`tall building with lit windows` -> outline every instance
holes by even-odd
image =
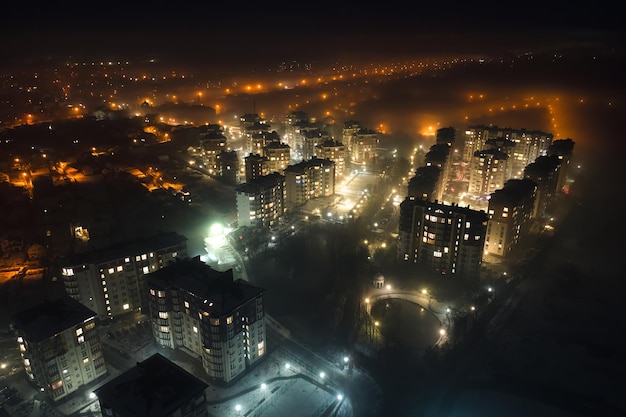
[[[489,218],[484,249],[484,255],[492,255],[501,259],[506,257],[519,243],[522,236],[529,231],[533,215],[537,190],[537,184],[529,179],[511,179],[505,183],[503,188],[498,190],[491,194],[487,211]]]
[[[273,226],[286,211],[285,206],[286,197],[285,176],[273,171],[271,174],[257,178],[240,185],[236,189],[236,194],[237,216],[238,226],[261,226],[268,227]]]
[[[376,160],[378,156],[379,136],[380,136],[379,132],[373,130],[368,128],[363,128],[354,133],[350,142],[351,143],[350,150],[351,153],[350,158],[352,163],[359,167],[367,166],[373,164]]]
[[[479,276],[482,260],[483,249],[488,219],[487,214],[483,211],[478,211],[456,205],[449,205],[417,199],[407,197],[400,205],[400,212],[398,246],[398,259],[428,267],[443,274],[466,277],[475,277]]]
[[[250,181],[255,179],[269,174],[269,161],[268,157],[260,154],[250,154],[244,158],[245,164],[245,182]]]
[[[501,151],[494,149],[489,149],[481,151],[477,151],[474,155],[470,163],[469,170],[469,175],[468,194],[474,198],[473,204],[482,209],[488,207],[488,196],[496,190],[502,188],[509,177],[508,155]]]
[[[285,168],[290,164],[291,160],[291,151],[289,145],[277,141],[273,141],[268,143],[263,150],[263,154],[268,158],[268,170],[270,173],[277,172],[282,174]]]
[[[182,351],[200,359],[203,369],[211,380],[228,384],[242,376],[267,353],[265,319],[263,301],[263,289],[252,285],[243,280],[233,280],[233,270],[216,271],[196,257],[191,259],[181,260],[145,276],[150,296],[150,314],[154,336],[159,346]]]
[[[285,169],[286,200],[287,206],[292,207],[299,206],[312,199],[323,197],[332,196],[335,192],[335,163],[328,159],[314,158],[290,166]]]
[[[227,150],[227,137],[221,132],[212,132],[206,134],[200,141],[202,152],[203,163],[207,171],[211,174],[217,173],[217,159],[218,155]]]
[[[96,313],[67,295],[56,300],[43,302],[14,314],[12,318],[12,324],[17,334],[20,353],[28,380],[38,387],[54,401],[62,399],[95,381],[107,373],[107,370],[97,329]]]
[[[144,274],[158,270],[177,258],[188,258],[187,245],[187,237],[172,232],[157,235],[147,239],[109,248],[105,250],[86,252],[73,256],[60,259],[58,263],[66,293],[71,297],[95,312],[99,318],[111,318],[147,307],[147,291],[143,278]]]
[[[321,159],[329,159],[335,163],[335,177],[340,178],[344,177],[345,169],[346,148],[343,143],[330,139],[329,139],[316,146],[316,156]]]

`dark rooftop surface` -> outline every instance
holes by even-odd
[[[168,416],[204,391],[209,386],[179,366],[157,353],[133,367],[99,388],[95,392],[103,408],[110,407],[117,411],[120,415],[153,417]]]
[[[50,301],[47,300],[37,305],[14,314],[12,321],[15,327],[22,331],[29,341],[37,343],[94,317],[97,314],[69,296],[65,296],[56,300]]]
[[[219,316],[229,313],[241,305],[262,293],[264,289],[252,285],[242,280],[233,280],[233,270],[217,271],[196,257],[180,260],[152,273],[145,275],[150,285],[165,289],[184,289],[199,299],[205,299],[212,314]]]

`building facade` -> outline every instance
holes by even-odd
[[[343,178],[345,171],[346,147],[340,142],[330,139],[329,139],[316,146],[316,156],[321,159],[327,159],[333,161],[335,165],[335,176],[339,178]]]
[[[528,179],[511,179],[505,183],[504,187],[491,194],[487,211],[489,218],[485,240],[484,255],[494,255],[503,259],[519,244],[521,237],[528,232],[533,215],[537,190],[537,184]]]
[[[28,380],[37,386],[54,401],[61,400],[106,374],[107,370],[97,329],[96,313],[69,296],[52,301],[47,301],[17,313],[12,317],[12,323],[18,337],[19,349]]]
[[[147,290],[143,279],[143,275],[161,268],[176,259],[188,257],[186,237],[175,233],[163,233],[141,241],[133,242],[123,246],[112,247],[106,250],[87,252],[75,256],[62,258],[58,262],[66,293],[71,297],[96,313],[99,318],[113,318],[134,311],[147,308]]]
[[[321,159],[314,156],[312,159],[291,165],[285,169],[286,201],[288,207],[293,207],[301,205],[312,199],[323,197],[332,196],[335,191],[335,163],[328,159]]]
[[[444,274],[468,277],[477,277],[480,272],[488,218],[484,211],[478,211],[456,205],[448,205],[416,199],[406,198],[400,205],[399,233],[398,240],[398,259],[404,261],[422,265]]]
[[[286,197],[285,176],[275,172],[268,175],[263,176],[245,183],[236,188],[237,219],[239,227],[244,226],[260,226],[269,227],[274,225],[285,212]]]
[[[263,289],[251,285],[243,280],[233,280],[233,270],[218,272],[196,258],[181,260],[146,276],[150,297],[150,315],[155,338],[159,346],[189,352],[200,358],[204,370],[210,379],[218,382],[229,383],[240,377],[267,353],[265,320],[263,302]]]

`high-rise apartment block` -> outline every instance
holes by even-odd
[[[335,192],[335,163],[328,159],[321,159],[314,156],[312,159],[291,165],[285,169],[286,201],[288,207],[300,206],[310,200],[315,198],[332,196]]]
[[[429,267],[444,274],[466,277],[477,277],[480,272],[488,218],[486,213],[455,205],[449,205],[417,199],[407,198],[400,204],[400,212],[398,246],[398,259]]]
[[[285,212],[286,197],[285,176],[275,172],[252,180],[241,185],[236,188],[236,197],[238,226],[273,226]]]
[[[473,204],[480,208],[486,208],[488,204],[488,196],[496,190],[502,188],[505,182],[509,177],[509,165],[508,167],[509,156],[505,153],[496,149],[488,149],[486,150],[476,151],[470,163],[469,170],[469,177],[468,194],[474,197]]]
[[[95,312],[68,296],[52,301],[46,301],[12,315],[12,324],[16,331],[19,348],[28,380],[37,386],[53,400],[57,401],[70,395],[84,386],[88,385],[107,373],[107,370],[97,329],[97,321]]]
[[[316,156],[321,159],[327,159],[333,161],[335,165],[335,176],[341,179],[344,175],[345,169],[346,147],[340,142],[330,139],[329,139],[316,146]]]
[[[351,151],[351,162],[355,168],[361,168],[366,167],[375,163],[377,159],[378,155],[379,138],[380,134],[376,131],[368,128],[362,128],[352,135],[350,151]]]
[[[505,183],[503,188],[493,192],[490,197],[487,211],[489,218],[485,241],[484,254],[505,257],[517,246],[523,236],[529,231],[534,212],[537,184],[529,179],[511,179]]]
[[[240,377],[267,353],[266,331],[263,301],[263,289],[254,286],[243,280],[233,280],[233,273],[232,269],[221,272],[214,270],[197,257],[179,261],[146,276],[150,299],[150,315],[155,338],[159,346],[191,353],[201,361],[204,370],[210,379],[218,382],[229,383]]]
[[[263,154],[268,158],[268,169],[270,173],[276,172],[282,174],[284,170],[291,162],[291,149],[287,144],[275,141],[268,143],[263,150]]]
[[[265,156],[258,153],[254,154],[252,153],[244,158],[245,162],[245,181],[247,182],[269,174],[269,158]]]
[[[221,132],[210,132],[203,136],[200,142],[201,145],[203,162],[205,169],[211,174],[217,174],[217,159],[218,155],[227,150],[227,137]]]
[[[57,260],[61,272],[66,293],[71,297],[96,313],[99,318],[111,318],[147,307],[147,291],[143,278],[144,274],[156,271],[175,259],[188,257],[187,246],[187,237],[172,232],[160,234],[143,240],[102,250],[87,252]]]

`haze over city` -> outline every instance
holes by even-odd
[[[624,37],[609,7],[602,12],[559,7],[510,9],[506,14],[462,7],[451,13],[432,5],[415,14],[319,4],[295,15],[279,7],[247,10],[229,6],[176,9],[168,13],[124,9],[121,5],[98,13],[77,9],[45,13],[7,23],[0,34],[5,51],[0,70],[0,158],[4,199],[0,232],[4,253],[2,297],[3,354],[16,370],[2,377],[22,391],[22,402],[2,408],[11,415],[101,415],[94,402],[82,409],[48,401],[51,412],[33,409],[30,388],[9,323],[16,311],[65,292],[59,261],[80,253],[80,243],[47,247],[46,232],[29,211],[59,198],[59,212],[71,212],[71,225],[91,222],[91,244],[104,253],[107,241],[115,248],[169,231],[186,237],[188,252],[220,270],[222,255],[235,277],[264,289],[268,354],[288,352],[311,369],[320,357],[334,364],[332,376],[345,397],[327,415],[350,417],[491,415],[616,416],[626,412],[621,376],[625,368],[622,330],[626,321],[621,302],[624,286],[623,238],[626,228],[619,220],[625,198],[620,190],[621,160],[625,150],[620,124],[624,114]],[[559,191],[545,230],[523,240],[510,259],[483,259],[480,275],[464,281],[445,271],[412,270],[395,255],[402,230],[399,203],[407,197],[410,176],[418,171],[413,162],[438,143],[437,134],[453,127],[458,145],[475,126],[547,133],[553,142],[570,139],[575,143],[568,172],[568,187]],[[354,223],[326,220],[320,212],[338,216],[320,202],[317,211],[294,207],[270,227],[243,227],[237,224],[238,184],[229,183],[208,168],[179,163],[192,160],[200,141],[193,135],[209,126],[220,126],[241,160],[247,147],[241,117],[256,115],[287,139],[286,116],[300,112],[307,114],[340,142],[345,122],[357,121],[378,135],[380,165],[352,173],[353,183],[337,181],[335,195],[367,194],[373,202]],[[135,352],[108,337],[104,354],[117,374],[148,357],[144,352],[170,352],[151,341]],[[41,283],[23,285],[22,262],[6,248],[43,246]],[[49,157],[56,190],[77,188],[62,199],[56,191],[38,200],[34,181],[41,173],[19,158]],[[212,252],[206,236],[213,221],[234,228],[228,253]],[[123,170],[133,177],[146,174],[145,195],[117,180],[102,188],[100,179]],[[362,296],[392,289],[407,292],[365,306]],[[257,384],[272,362],[268,359],[246,374]],[[233,404],[215,402],[214,417],[234,415]],[[244,377],[217,394],[225,397],[246,383]],[[126,361],[114,356],[117,348],[131,355]],[[297,341],[302,345],[286,347],[285,334]],[[382,276],[388,289],[371,287]],[[158,193],[175,191],[175,203]],[[480,301],[485,315],[470,313]],[[273,417],[271,406],[258,414]]]

